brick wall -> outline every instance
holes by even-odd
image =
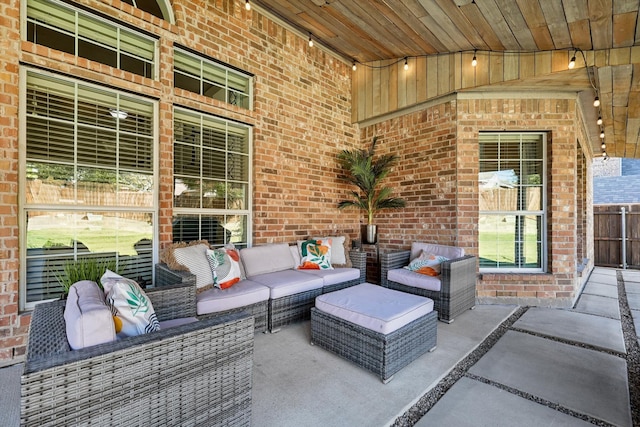
[[[576,274],[576,260],[584,254],[577,255],[578,240],[577,229],[583,237],[589,234],[590,224],[576,212],[591,200],[588,176],[579,166],[578,139],[585,137],[579,130],[579,118],[574,100],[562,99],[466,99],[459,97],[428,108],[366,127],[362,132],[362,144],[366,143],[374,133],[380,137],[379,152],[396,152],[402,160],[387,180],[408,203],[405,209],[380,215],[376,220],[380,230],[379,240],[381,252],[409,248],[411,242],[416,240],[462,246],[470,254],[478,254],[478,178],[479,166],[478,135],[480,131],[545,131],[548,135],[548,261],[548,274],[481,274],[478,281],[478,300],[484,303],[515,303],[524,305],[567,306],[573,302],[580,284]],[[583,199],[578,203],[576,194],[579,189]],[[587,254],[590,248],[582,248]]]
[[[18,70],[20,42],[19,27],[19,9],[16,2],[1,2],[0,9],[3,24],[0,28],[0,62],[3,66],[0,70],[0,114],[0,158],[0,190],[1,194],[0,219],[0,367],[4,361],[23,357],[25,352],[26,336],[30,316],[19,316],[18,283],[18,212],[17,208],[18,186],[17,180],[18,172],[18,85],[19,79]]]
[[[458,232],[456,208],[456,109],[455,102],[447,102],[377,124],[362,129],[361,138],[362,144],[369,144],[374,134],[379,137],[376,149],[376,155],[391,153],[398,154],[399,161],[384,183],[394,189],[394,196],[402,197],[408,202],[405,209],[380,212],[375,220],[378,227],[378,239],[381,250],[405,249],[413,240],[426,240],[444,244],[456,244],[458,240]]]
[[[477,253],[477,228],[473,226],[477,221],[477,210],[468,207],[477,206],[478,147],[477,140],[480,131],[514,131],[531,130],[547,132],[547,204],[548,274],[482,274],[479,278],[477,292],[479,302],[498,302],[547,306],[569,306],[574,302],[579,285],[576,276],[577,244],[576,185],[577,167],[577,116],[575,99],[466,99],[458,101],[458,177],[459,181],[458,196],[460,210],[458,214],[465,218],[460,229],[460,239],[468,253]]]
[[[3,18],[1,56],[4,67],[1,71],[3,88],[0,103],[3,133],[0,137],[4,161],[0,174],[4,205],[0,212],[3,232],[0,236],[0,276],[0,366],[20,361],[25,352],[25,341],[30,317],[28,313],[18,314],[18,273],[19,269],[17,209],[18,181],[18,61],[32,65],[159,99],[159,151],[160,164],[159,187],[159,225],[160,247],[171,241],[172,194],[173,107],[177,105],[196,109],[253,125],[254,243],[289,242],[314,234],[339,233],[359,238],[360,215],[354,211],[338,211],[337,201],[347,196],[348,187],[337,179],[337,153],[342,149],[355,147],[359,142],[357,128],[351,124],[351,66],[318,48],[309,48],[306,37],[298,35],[261,15],[255,8],[247,12],[242,1],[223,0],[209,1],[176,0],[172,2],[177,23],[172,25],[119,1],[79,0],[79,3],[114,17],[159,37],[161,63],[158,80],[149,79],[19,40],[19,0],[0,5]],[[249,111],[180,90],[173,90],[173,47],[176,43],[254,74],[254,111]]]

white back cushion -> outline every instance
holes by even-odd
[[[295,268],[296,264],[288,244],[286,243],[272,244],[251,247],[242,249],[240,254],[247,278],[262,274],[275,272]]]
[[[196,276],[196,285],[198,288],[213,284],[214,282],[212,270],[207,258],[206,251],[210,248],[204,244],[195,245],[177,248],[173,249],[173,255],[176,261],[188,268],[189,271]]]
[[[66,303],[64,315],[67,337],[70,347],[75,350],[90,346],[114,341],[116,337],[114,322],[112,314],[105,302],[104,293],[95,282],[86,280],[74,283],[70,288]]]
[[[411,248],[410,260],[417,258],[423,250],[427,254],[441,255],[449,259],[456,259],[464,256],[464,249],[460,247],[449,246],[445,245],[434,244],[421,242],[413,242]]]

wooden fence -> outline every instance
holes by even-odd
[[[600,205],[594,206],[594,246],[595,266],[640,269],[640,204],[628,204],[626,205]]]

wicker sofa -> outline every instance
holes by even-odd
[[[250,312],[255,318],[256,332],[268,331],[276,332],[283,326],[295,321],[310,318],[310,309],[318,295],[364,282],[366,275],[366,253],[355,250],[349,251],[348,256],[351,262],[351,267],[343,267],[330,270],[299,270],[295,268],[301,263],[296,257],[298,246],[281,243],[250,247],[240,250],[240,262],[246,277],[229,289],[223,290],[215,288],[198,294],[196,304],[198,317],[215,317],[233,312]],[[179,283],[194,284],[197,278],[192,272],[171,270],[165,263],[157,263],[156,268],[156,284],[161,286]],[[248,288],[255,293],[261,287],[267,290],[266,299],[248,304],[242,304],[243,290]],[[239,303],[232,302],[236,296]]]
[[[477,257],[464,254],[464,248],[418,242],[413,242],[410,250],[390,252],[380,255],[381,263],[381,286],[430,298],[434,301],[434,310],[438,312],[439,320],[449,323],[453,322],[455,317],[467,310],[475,307],[477,273]],[[440,264],[441,274],[436,277],[426,276],[403,268],[422,253],[423,250],[431,254],[444,256],[448,259]]]
[[[65,301],[54,301],[36,306],[31,319],[27,357],[21,381],[21,426],[69,425],[223,425],[251,426],[251,404],[254,320],[252,316],[237,314],[191,322],[150,333],[71,351],[66,337],[64,315]],[[147,289],[146,294],[151,300],[159,320],[164,321],[195,316],[195,286],[181,285]]]

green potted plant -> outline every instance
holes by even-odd
[[[62,273],[56,275],[57,278],[64,291],[63,298],[67,295],[71,286],[75,283],[82,280],[90,280],[95,282],[102,288],[100,279],[107,269],[120,274],[122,268],[117,268],[115,258],[106,258],[80,257],[75,260],[66,261],[63,267]]]
[[[396,209],[405,207],[406,203],[404,199],[391,196],[393,189],[387,186],[383,186],[382,182],[390,172],[398,157],[392,154],[386,154],[374,158],[377,136],[374,136],[369,149],[344,150],[338,154],[338,160],[344,171],[343,179],[356,186],[357,190],[352,191],[350,200],[339,201],[338,208],[354,207],[364,210],[367,215],[367,232],[365,237],[367,243],[375,243],[377,238],[377,227],[374,223],[374,219],[377,212],[384,209]]]

